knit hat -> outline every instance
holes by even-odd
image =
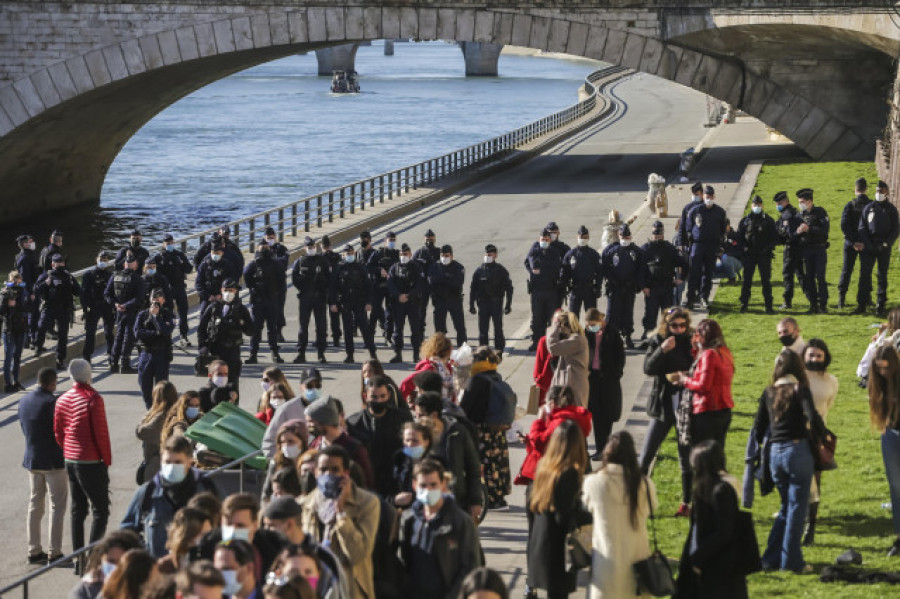
[[[89,384],[91,381],[92,371],[90,363],[83,359],[74,359],[70,362],[68,371],[71,378],[78,383]]]
[[[311,403],[306,409],[306,416],[311,420],[326,426],[340,426],[340,419],[338,409],[333,399],[328,395]]]

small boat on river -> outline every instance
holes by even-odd
[[[337,70],[333,72],[333,76],[331,88],[331,92],[338,94],[359,93],[360,89],[357,72],[353,70],[347,71]]]

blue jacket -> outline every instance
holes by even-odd
[[[688,214],[686,223],[681,224],[689,233],[689,238],[692,243],[710,244],[718,246],[725,234],[727,217],[723,208],[717,204],[713,204],[708,208],[702,203],[692,209]]]
[[[25,437],[25,451],[23,463],[23,467],[29,470],[46,470],[61,469],[65,467],[63,453],[56,441],[53,427],[56,396],[42,388],[38,387],[20,399],[18,409],[18,418]]]
[[[556,292],[560,277],[563,256],[559,255],[557,251],[550,247],[542,250],[535,241],[527,256],[524,263],[529,276],[529,282],[532,291],[547,291]],[[536,269],[539,274],[534,274]]]

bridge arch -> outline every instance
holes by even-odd
[[[108,167],[131,136],[160,111],[191,92],[235,72],[294,53],[353,42],[388,38],[439,39],[515,45],[602,60],[677,82],[737,106],[790,137],[814,159],[870,156],[870,144],[838,117],[776,83],[750,71],[737,59],[709,54],[635,33],[564,19],[493,10],[372,7],[312,8],[230,17],[126,40],[48,66],[0,89],[0,185],[14,201],[0,206],[0,216],[10,219],[39,211],[98,199]]]

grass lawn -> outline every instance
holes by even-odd
[[[726,449],[730,472],[741,478],[745,446],[760,395],[769,380],[775,356],[781,347],[774,330],[780,317],[790,314],[798,319],[804,339],[819,337],[827,342],[834,358],[829,371],[839,379],[840,387],[836,403],[829,415],[828,426],[838,435],[837,470],[823,473],[821,502],[815,547],[804,548],[804,557],[818,571],[849,547],[862,553],[866,569],[900,570],[900,558],[887,559],[885,555],[893,540],[890,510],[882,509],[881,504],[890,501],[880,448],[880,435],[869,427],[867,393],[858,387],[855,370],[879,319],[872,315],[851,316],[854,307],[858,265],[848,293],[849,307],[838,312],[836,287],[842,264],[843,239],[839,224],[843,207],[852,197],[855,178],[863,175],[870,183],[870,197],[874,196],[875,169],[872,163],[817,163],[795,162],[766,164],[753,191],[765,200],[764,210],[775,218],[777,214],[772,198],[777,191],[787,190],[795,207],[795,190],[811,186],[815,191],[816,204],[827,209],[831,222],[827,275],[829,286],[829,314],[805,316],[808,304],[803,293],[795,289],[794,310],[783,315],[764,315],[760,286],[756,281],[748,314],[738,313],[740,285],[719,287],[710,315],[719,321],[737,362],[732,394],[736,404]],[[900,589],[890,585],[849,585],[819,582],[818,574],[801,576],[787,573],[757,573],[748,579],[751,597],[859,597],[900,596]],[[680,479],[673,434],[663,446],[654,474],[661,504],[658,530],[663,551],[670,557],[679,558],[689,522],[673,517],[680,500]],[[774,514],[780,505],[777,492],[760,498],[758,488],[753,511],[760,548],[764,549]],[[888,309],[900,303],[900,270],[895,259],[890,267]],[[773,262],[773,291],[776,307],[782,303],[781,273],[782,255],[779,247]]]

